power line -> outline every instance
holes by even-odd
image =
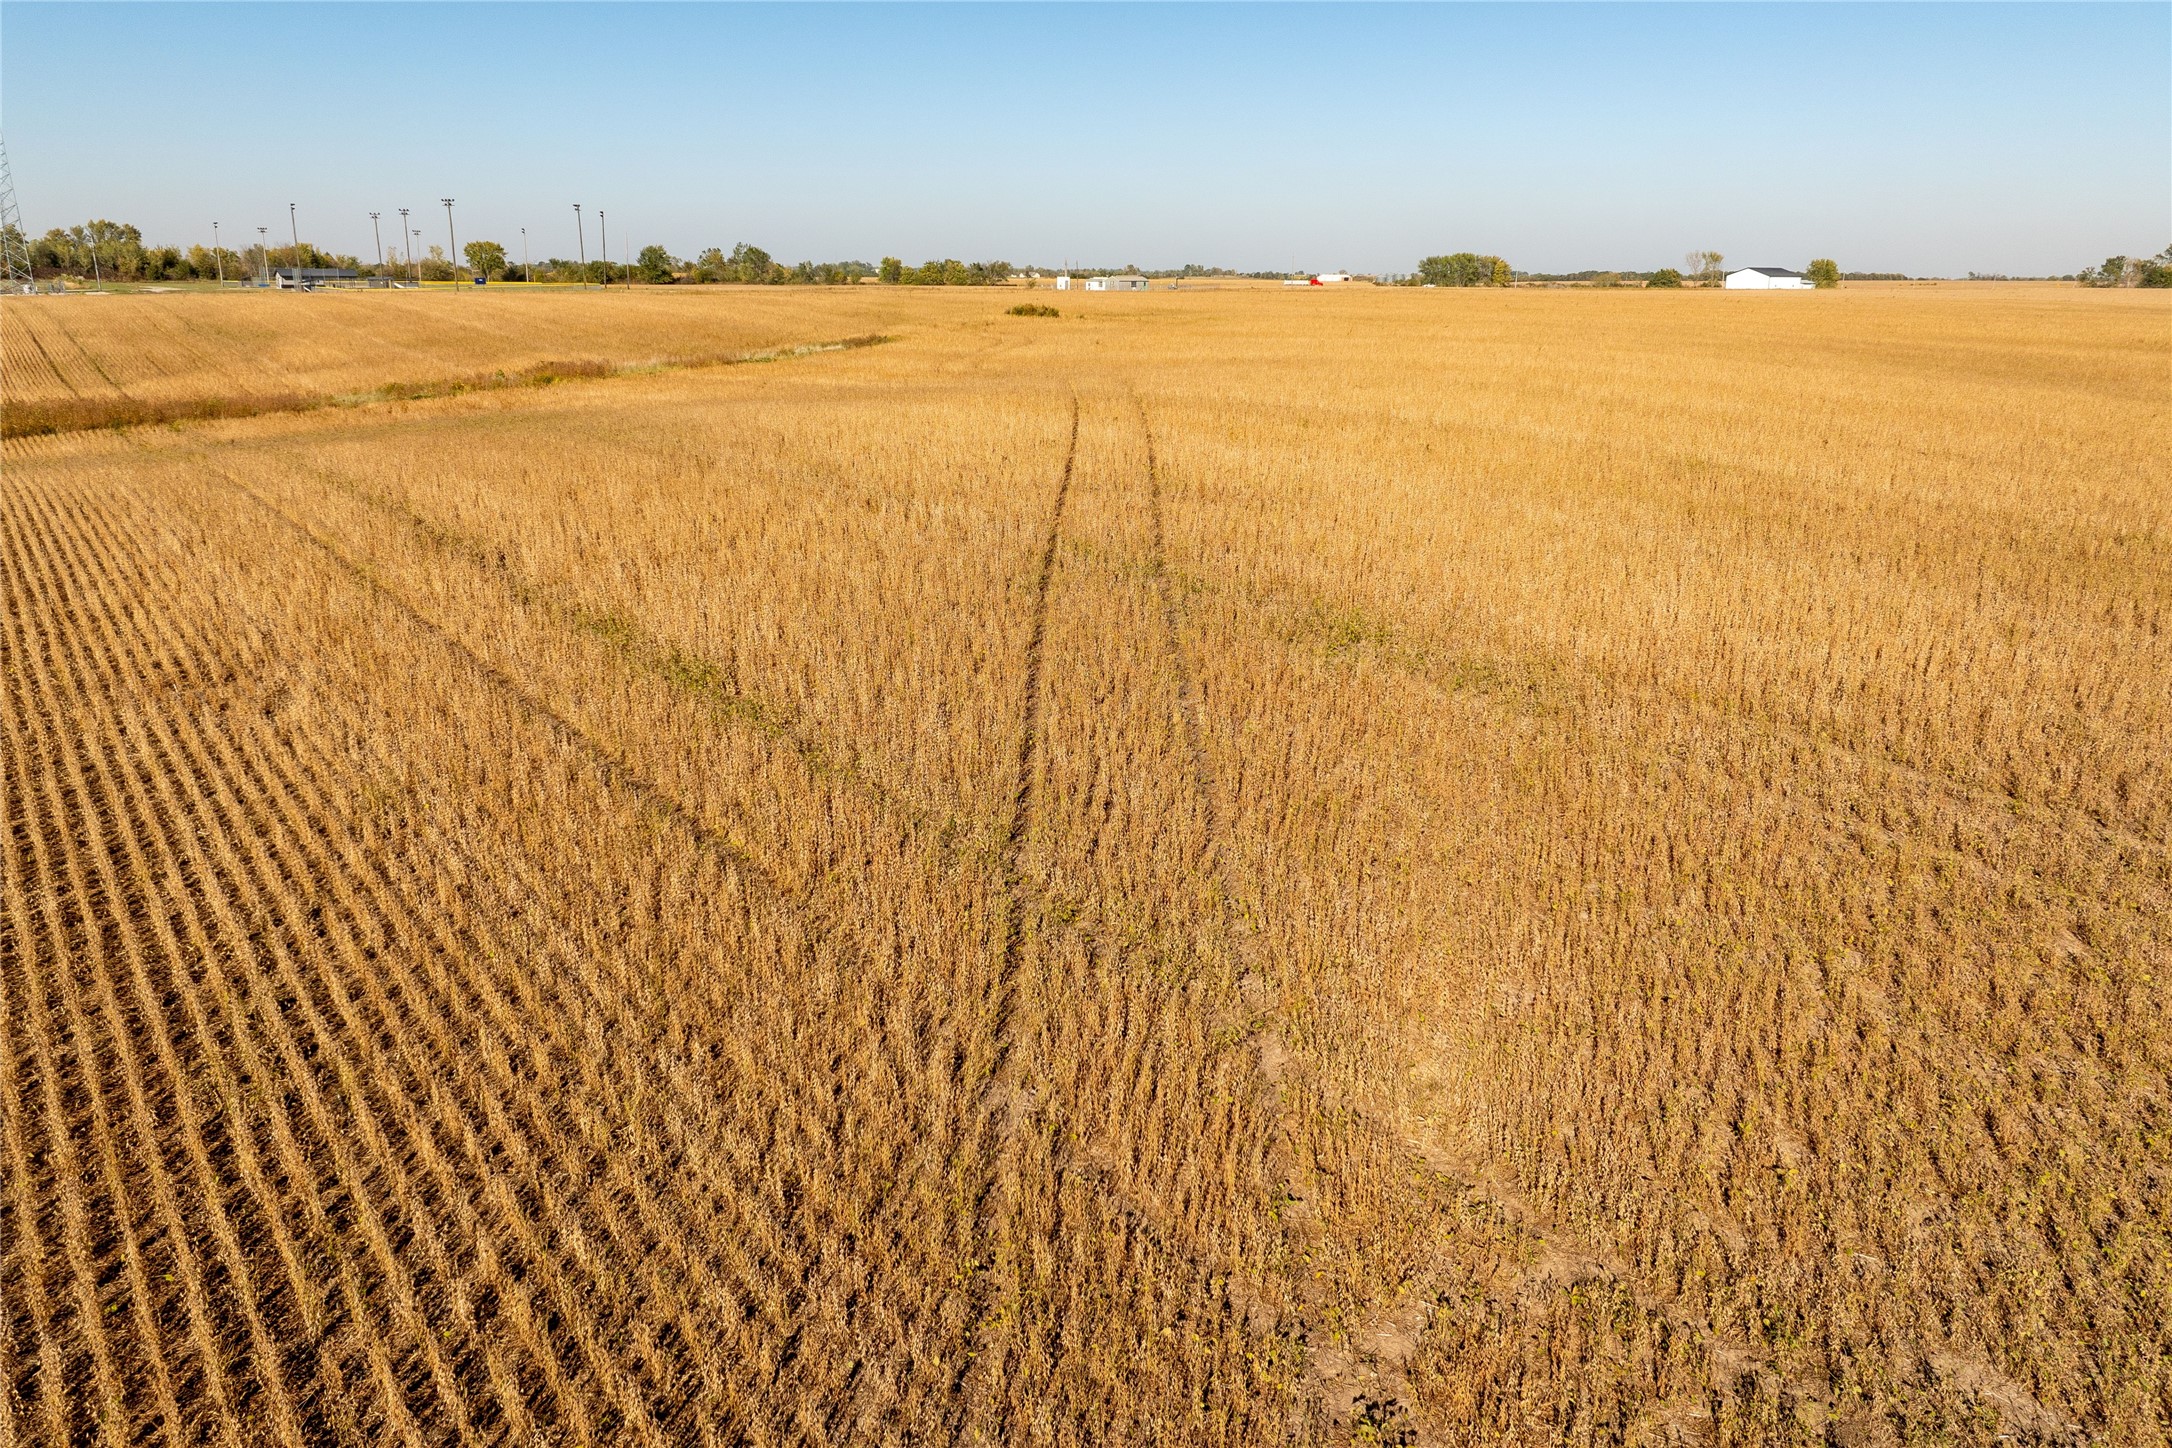
[[[0,239],[0,267],[4,267],[6,290],[29,292],[35,289],[26,237],[23,232],[11,170],[6,155],[4,140],[0,140]]]

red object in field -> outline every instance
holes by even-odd
[[[1308,285],[1315,286],[1325,285],[1318,276],[1314,276],[1309,280]]]

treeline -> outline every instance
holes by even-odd
[[[876,274],[876,268],[863,261],[783,263],[760,247],[741,242],[728,254],[712,246],[689,261],[671,256],[665,248],[653,245],[643,249],[634,265],[637,278],[651,284],[692,283],[728,283],[774,285],[840,285],[854,283]]]
[[[2075,279],[2080,286],[2098,288],[2129,287],[2154,288],[2172,288],[2172,245],[2168,245],[2165,250],[2154,257],[2138,258],[2117,255],[2107,258],[2100,267],[2083,269]]]
[[[954,259],[930,260],[917,267],[908,267],[897,257],[884,257],[878,274],[883,282],[894,284],[926,286],[985,286],[1007,282],[1015,272],[1008,261],[965,263]]]
[[[1640,287],[1662,289],[1723,286],[1726,278],[1725,256],[1717,251],[1701,250],[1687,253],[1684,268],[1664,267],[1649,271],[1592,269],[1560,273],[1517,272],[1499,256],[1463,252],[1423,258],[1416,273],[1396,279],[1399,285],[1444,287],[1507,286],[1521,284],[1558,284],[1597,287]],[[1838,287],[1843,280],[1907,280],[1901,274],[1843,273],[1831,258],[1818,258],[1808,263],[1803,274],[1818,289]]]
[[[18,245],[28,256],[34,277],[81,276],[123,281],[171,281],[244,277],[273,267],[359,267],[354,258],[328,254],[311,245],[237,248],[194,245],[185,248],[144,243],[139,227],[100,219],[69,228],[54,228],[32,239],[11,225],[4,236],[11,250]]]
[[[302,243],[298,246],[181,247],[146,244],[138,226],[100,219],[31,238],[10,226],[6,238],[27,253],[35,276],[146,282],[259,278],[284,267],[347,269],[360,277],[387,276],[443,283],[478,276],[490,281],[523,280],[554,284],[607,283],[632,279],[650,284],[723,283],[778,285],[847,285],[873,278],[904,285],[995,285],[1011,279],[1016,270],[1006,261],[964,262],[945,258],[910,267],[891,257],[878,266],[862,261],[783,263],[758,246],[741,242],[728,253],[713,247],[686,261],[652,244],[631,262],[552,257],[530,262],[511,256],[503,243],[486,239],[463,243],[457,263],[437,244],[418,254],[395,245],[380,264]]]

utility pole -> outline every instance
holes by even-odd
[[[213,224],[214,230],[214,258],[219,283],[223,288],[223,256],[221,252],[219,237],[219,223],[215,220]]]
[[[381,237],[379,222],[380,212],[369,212],[373,225],[373,238],[376,244],[378,269],[382,272],[383,266],[383,257]]]
[[[603,208],[598,207],[600,246],[602,254],[603,276],[603,287],[607,290],[609,285],[609,269],[606,214]]]
[[[450,254],[453,272],[453,282],[456,292],[458,289],[458,252],[453,220],[453,198],[440,198],[447,211],[449,242],[452,248]]]
[[[580,203],[573,203],[573,209],[576,215],[577,233],[580,248],[579,252],[582,270],[583,288],[587,287],[587,278],[585,258],[585,231],[582,221]]]
[[[268,249],[268,227],[257,226],[260,237],[259,249],[260,253],[260,263],[267,286],[270,280],[270,273]]]
[[[298,238],[298,223],[296,219],[296,204],[290,201],[290,234],[293,248],[292,255],[295,285],[297,290],[301,289],[302,279],[301,256]]]

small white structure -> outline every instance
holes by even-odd
[[[1054,284],[1056,290],[1067,291],[1071,289],[1072,279],[1066,274],[1059,274],[1056,278]]]
[[[1318,274],[1316,280],[1322,284],[1337,284],[1348,283],[1353,280],[1352,275],[1346,272],[1337,271]]]
[[[1149,280],[1142,276],[1113,275],[1088,278],[1085,289],[1089,291],[1145,291],[1149,289]]]
[[[1726,273],[1723,286],[1727,289],[1770,290],[1790,290],[1811,289],[1811,284],[1803,274],[1788,269],[1768,267],[1746,267]]]

